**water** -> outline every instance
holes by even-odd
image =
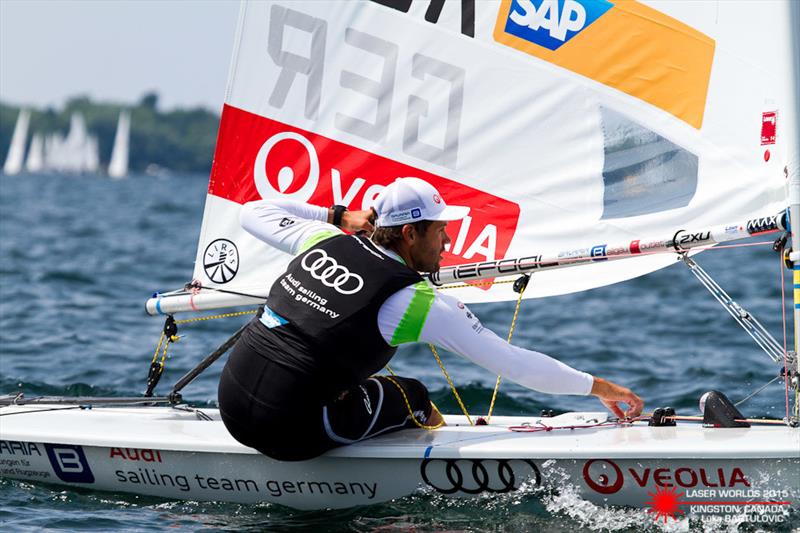
[[[190,280],[208,178],[203,176],[137,177],[115,182],[95,177],[33,176],[0,177],[0,393],[22,390],[28,395],[139,395],[163,321],[145,316],[142,304],[153,291],[175,289]],[[721,389],[736,402],[773,378],[778,370],[681,264],[626,283],[569,296],[523,302],[513,342],[554,355],[576,367],[628,386],[645,399],[648,408],[670,405],[685,414],[697,414],[697,400],[706,390]],[[70,490],[0,479],[0,527],[5,530],[287,530],[374,531],[378,530],[573,531],[662,529],[640,510],[600,509],[565,490],[539,497],[524,492],[472,502],[420,494],[389,503],[342,511],[299,512],[272,505],[247,506],[221,503],[175,502],[126,495]],[[698,261],[782,342],[779,260],[766,245],[703,253]],[[246,318],[205,322],[181,330],[185,336],[171,352],[161,391],[228,336]],[[544,408],[560,411],[601,409],[593,398],[542,395],[504,382],[495,413],[511,415],[537,413]],[[427,347],[402,348],[393,362],[396,372],[421,378],[432,390],[434,402],[449,413],[459,409]],[[455,355],[444,353],[444,360],[472,414],[487,411],[495,377]],[[741,407],[746,416],[785,416],[783,385],[775,383]],[[185,390],[185,399],[196,405],[214,405],[221,364],[216,364]],[[486,304],[472,307],[487,327],[506,336],[513,311],[513,304]],[[725,529],[725,524],[682,520],[665,526],[672,531]],[[795,514],[776,530],[798,528],[800,520]],[[728,528],[754,531],[760,528],[748,523]]]

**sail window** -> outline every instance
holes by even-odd
[[[649,214],[686,206],[694,196],[697,187],[698,157],[692,153],[619,113],[606,108],[601,108],[601,114],[604,138],[604,210],[601,219],[621,218]]]

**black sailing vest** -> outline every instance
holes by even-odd
[[[325,240],[295,258],[286,271],[272,286],[267,301],[268,307],[289,323],[268,329],[270,333],[279,337],[280,353],[272,353],[271,357],[305,373],[320,376],[335,389],[341,390],[354,385],[378,371],[386,365],[396,350],[385,342],[378,328],[377,316],[380,308],[387,298],[404,287],[422,281],[422,277],[416,271],[379,251],[367,238],[350,235],[340,235]]]

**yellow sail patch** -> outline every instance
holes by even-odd
[[[702,33],[658,11],[633,0],[613,1],[613,6],[595,21],[585,26],[555,51],[507,32],[506,28],[512,9],[512,0],[502,0],[494,32],[495,41],[587,77],[659,107],[699,130],[702,124],[716,41]]]

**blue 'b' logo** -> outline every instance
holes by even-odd
[[[605,0],[512,0],[507,21],[505,27],[505,32],[552,50],[557,49],[594,22],[609,10],[614,4]]]
[[[46,451],[52,467],[58,478],[65,482],[72,483],[94,483],[95,479],[87,461],[85,454],[81,446],[57,444],[45,444]]]
[[[607,260],[606,251],[607,247],[606,243],[601,245],[596,245],[592,247],[591,252],[592,261],[603,261]]]

